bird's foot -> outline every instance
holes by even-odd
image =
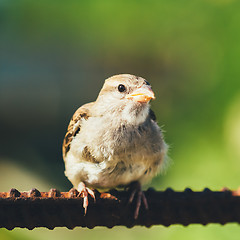
[[[77,189],[79,193],[78,196],[81,196],[83,199],[83,205],[84,211],[84,215],[86,215],[87,211],[88,203],[89,203],[88,199],[88,195],[90,195],[94,200],[95,202],[95,195],[93,191],[94,190],[92,190],[87,187],[86,186],[83,182],[80,182]]]
[[[134,214],[134,219],[137,219],[139,215],[139,211],[142,204],[142,202],[146,210],[148,210],[148,203],[146,197],[144,193],[141,189],[141,184],[137,181],[133,182],[132,182],[129,187],[129,190],[131,193],[128,203],[130,204],[132,203],[135,196],[136,196],[136,206]]]

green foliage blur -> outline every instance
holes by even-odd
[[[64,166],[61,155],[61,145],[69,120],[76,109],[83,104],[95,100],[104,80],[114,74],[129,73],[141,76],[150,81],[157,98],[151,105],[156,114],[159,124],[165,130],[165,137],[170,146],[169,155],[172,161],[166,174],[156,177],[150,185],[161,191],[169,187],[180,191],[187,187],[200,191],[207,187],[216,190],[226,187],[236,190],[240,185],[240,30],[240,2],[235,0],[148,0],[129,0],[117,1],[103,0],[81,1],[72,0],[60,1],[0,0],[0,7],[0,174],[0,191],[7,191],[13,187],[25,192],[36,186],[40,191],[48,191],[52,186],[66,192],[71,186],[64,174]],[[76,239],[83,238],[100,239],[147,239],[239,239],[240,227],[232,223],[222,227],[216,224],[207,226],[193,225],[186,227],[179,226],[126,229],[122,227],[112,229],[98,228],[91,230],[77,228],[72,231],[65,229],[57,229],[53,231],[38,229],[32,231],[17,229],[12,231],[0,230],[0,240],[23,239]]]

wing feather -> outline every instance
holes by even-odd
[[[157,119],[155,114],[153,110],[151,108],[149,111],[150,120],[151,119],[156,122]]]
[[[94,105],[94,102],[92,102],[84,105],[77,109],[70,121],[69,126],[68,124],[67,132],[64,139],[62,147],[63,157],[64,158],[70,149],[71,143],[73,139],[79,132],[81,128],[81,123],[83,119],[88,119],[91,115],[90,110],[93,103]]]

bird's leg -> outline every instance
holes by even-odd
[[[80,182],[77,189],[79,192],[78,196],[82,196],[83,198],[83,207],[85,211],[84,210],[85,214],[83,215],[86,215],[88,204],[88,195],[90,195],[94,200],[95,202],[95,195],[93,191],[93,190],[90,189],[86,187],[86,185],[82,182]]]
[[[135,196],[136,196],[136,208],[134,214],[134,219],[137,219],[138,217],[140,208],[142,203],[143,203],[146,210],[148,210],[148,203],[144,193],[141,189],[141,185],[140,182],[136,181],[133,181],[129,186],[129,190],[131,193],[129,200],[129,203],[132,203]]]

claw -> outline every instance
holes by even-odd
[[[139,215],[139,211],[142,204],[142,202],[144,206],[147,211],[149,209],[148,204],[146,197],[144,193],[141,189],[141,186],[139,182],[137,180],[136,182],[132,182],[130,185],[130,189],[131,193],[129,200],[129,204],[131,204],[132,203],[135,196],[137,197],[136,204],[136,206],[134,214],[134,219],[137,219]]]
[[[89,195],[94,199],[94,203],[96,201],[94,192],[92,192],[94,191],[86,187],[86,185],[82,182],[80,182],[78,186],[78,190],[79,192],[78,196],[82,196],[83,197],[83,201],[84,215],[86,215],[87,211],[88,203],[89,203],[88,199],[88,195]]]

